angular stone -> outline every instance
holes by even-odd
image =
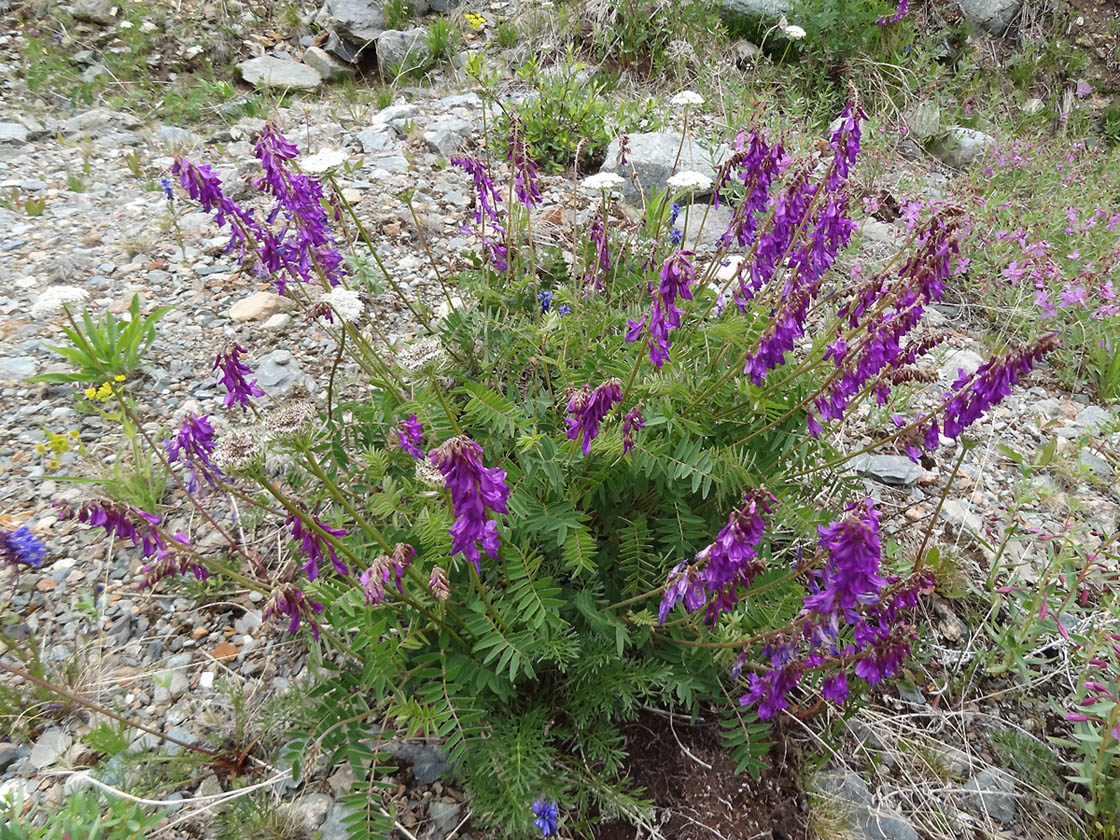
[[[38,771],[57,763],[62,756],[68,750],[72,743],[72,737],[61,729],[51,727],[44,731],[32,749],[28,758],[28,763]]]
[[[462,136],[447,130],[438,130],[436,131],[426,131],[423,136],[426,145],[429,150],[447,158],[454,154],[462,144]]]
[[[630,156],[628,163],[620,169],[617,162],[619,145],[617,138],[609,144],[600,172],[613,172],[623,177],[624,182],[620,189],[625,198],[630,199],[637,197],[639,192],[630,179],[631,167],[637,174],[638,181],[647,196],[652,189],[665,190],[669,177],[675,173],[690,170],[699,172],[714,180],[716,172],[712,153],[690,139],[682,145],[682,135],[674,132],[648,132],[629,135]]]
[[[28,141],[29,133],[27,127],[19,123],[13,122],[0,122],[0,142],[11,142],[22,143]]]
[[[949,499],[944,504],[941,510],[941,518],[962,530],[974,536],[983,536],[983,522],[982,518],[965,507],[959,500]]]
[[[258,380],[258,384],[271,396],[276,397],[289,392],[297,383],[307,377],[292,356],[289,350],[277,349],[261,357],[256,363],[253,368]]]
[[[963,169],[982,157],[985,152],[997,142],[995,138],[978,130],[952,125],[931,147],[932,153],[946,164],[958,169]]]
[[[1095,405],[1089,405],[1080,411],[1075,418],[1075,424],[1091,432],[1096,432],[1107,428],[1116,422],[1116,418],[1108,409]]]
[[[328,0],[317,16],[316,21],[319,25],[338,34],[343,39],[358,44],[366,44],[377,39],[386,26],[380,0]]]
[[[314,793],[302,797],[294,802],[289,806],[291,814],[303,822],[304,826],[309,829],[314,830],[324,823],[333,805],[333,801],[330,796],[320,793]]]
[[[872,218],[867,218],[860,225],[860,232],[865,239],[872,241],[896,246],[901,243],[902,239],[895,228],[891,225]]]
[[[961,800],[964,808],[978,817],[989,817],[1002,824],[1010,823],[1014,819],[1016,811],[1015,780],[1008,774],[995,768],[986,768],[978,773],[963,786]]]
[[[446,13],[462,4],[462,0],[428,0],[429,5],[431,10],[440,13]]]
[[[852,466],[857,473],[868,476],[881,483],[896,486],[910,486],[916,483],[923,473],[921,466],[911,461],[908,457],[891,455],[865,455],[853,459]]]
[[[931,100],[925,100],[917,104],[907,113],[906,118],[909,135],[920,141],[936,136],[940,129],[940,110],[937,103]]]
[[[690,249],[704,250],[713,248],[727,230],[732,218],[732,210],[728,205],[724,204],[717,208],[709,205],[697,204],[688,208],[687,215],[683,207],[678,217],[677,227],[682,233],[682,247]]]
[[[320,47],[313,46],[304,51],[303,62],[314,69],[325,79],[329,81],[355,76],[356,70],[352,65],[329,53]]]
[[[962,370],[966,374],[971,375],[984,363],[984,359],[978,354],[969,350],[954,350],[946,357],[939,370],[940,379],[948,383],[954,382]]]
[[[1078,459],[1080,466],[1100,478],[1105,479],[1111,478],[1113,470],[1109,463],[1091,450],[1087,448],[1080,451]]]
[[[322,78],[318,71],[307,65],[266,55],[240,62],[237,66],[243,79],[250,84],[262,87],[272,87],[311,90],[317,89],[322,84]]]
[[[357,133],[357,138],[362,147],[363,152],[367,154],[375,152],[388,150],[394,148],[396,142],[393,136],[385,131],[379,130],[375,128],[366,128]]]
[[[958,4],[965,16],[989,32],[996,34],[1002,34],[1013,21],[1018,14],[1021,7],[1021,0],[958,0]]]
[[[269,317],[261,326],[261,330],[272,331],[278,331],[287,328],[292,322],[292,317],[286,313],[278,313]]]
[[[426,67],[431,62],[431,53],[427,41],[427,30],[422,28],[414,28],[405,31],[393,30],[383,31],[377,38],[376,49],[379,69],[383,77],[389,77],[401,75]]]
[[[433,831],[433,840],[441,840],[451,833],[458,823],[461,810],[460,804],[440,801],[433,801],[429,806],[428,815]]]
[[[105,25],[113,23],[115,19],[113,12],[116,4],[110,0],[72,0],[70,7],[71,13],[78,20]]]
[[[156,132],[158,139],[169,145],[181,145],[201,143],[203,141],[202,137],[190,131],[177,126],[167,125],[162,125]]]
[[[323,48],[327,52],[347,64],[353,64],[357,62],[362,52],[362,47],[357,47],[349,42],[342,39],[333,31],[331,31]]]
[[[749,17],[776,18],[788,12],[790,7],[789,0],[721,0],[719,5],[721,13],[730,17],[744,16]]]
[[[294,302],[289,299],[275,293],[262,291],[254,294],[235,303],[230,310],[230,317],[235,321],[241,322],[254,321],[263,321],[279,313],[287,312],[294,306]]]
[[[430,785],[438,781],[449,768],[446,754],[438,747],[430,745],[405,743],[393,741],[382,745],[381,749],[399,759],[411,764],[415,780],[421,784]]]
[[[63,131],[66,135],[80,133],[98,131],[105,129],[131,129],[140,125],[140,119],[126,112],[119,112],[106,108],[94,108],[71,117],[63,126]]]
[[[22,357],[0,357],[0,382],[6,381],[19,380],[35,375],[37,368],[37,362],[33,357],[24,356]]]

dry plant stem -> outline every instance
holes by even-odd
[[[925,531],[916,558],[913,571],[918,572],[922,570],[925,564],[926,556],[926,548],[955,479],[961,467],[970,447],[962,444],[960,453],[946,482],[928,526]]]
[[[221,754],[210,749],[191,744],[148,727],[137,721],[127,718],[104,706],[77,694],[56,686],[45,680],[23,669],[0,662],[0,670],[33,683],[59,696],[79,705],[105,715],[117,721],[199,754],[217,758]]]
[[[333,409],[333,395],[335,378],[343,356],[345,339],[346,334],[344,330],[339,337],[338,346],[329,374],[328,378],[326,399],[327,407],[327,421],[333,429],[334,424]]]
[[[413,204],[411,194],[405,200],[414,223],[422,248],[427,256],[439,283],[449,308],[449,314],[456,310],[443,276],[435,259],[421,225],[420,221]]]
[[[392,553],[392,547],[382,534],[379,529],[374,526],[354,508],[347,495],[334,481],[330,479],[326,472],[310,450],[306,450],[301,453],[309,469],[325,486],[335,500],[339,502],[366,534],[373,538],[386,553]]]

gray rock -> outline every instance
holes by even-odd
[[[969,350],[955,350],[946,357],[939,370],[940,379],[945,382],[952,383],[958,378],[960,371],[970,375],[975,372],[984,362],[983,356]]]
[[[343,822],[350,813],[341,802],[334,804],[326,820],[323,824],[319,840],[345,840],[349,835]]]
[[[119,112],[104,108],[94,108],[78,114],[66,121],[63,126],[63,132],[68,135],[87,132],[100,131],[106,129],[126,129],[137,128],[140,124],[140,120],[127,112]]]
[[[21,357],[0,357],[0,381],[20,380],[35,374],[37,369],[37,362],[33,357],[25,356]]]
[[[181,145],[201,143],[204,139],[200,136],[190,131],[177,126],[167,125],[162,125],[157,131],[157,137],[163,142],[169,145]]]
[[[1080,466],[1100,478],[1106,479],[1111,478],[1113,471],[1111,465],[1090,449],[1086,448],[1081,451],[1078,458]]]
[[[26,748],[10,742],[2,742],[0,745],[0,773],[6,771],[13,763],[27,754]]]
[[[960,529],[974,536],[983,536],[983,521],[980,516],[972,512],[957,499],[949,499],[943,505],[941,511],[941,518]]]
[[[382,151],[394,148],[396,144],[395,138],[388,132],[374,128],[366,128],[357,133],[357,139],[361,145],[363,152],[367,154],[378,151]]]
[[[423,136],[426,145],[429,150],[447,158],[454,154],[462,144],[462,137],[454,132],[444,129],[433,131],[426,131]]]
[[[692,250],[695,242],[697,251],[713,248],[727,230],[732,218],[732,209],[724,204],[717,208],[707,205],[694,205],[688,208],[687,218],[683,208],[678,218],[677,226],[682,232],[682,246]]]
[[[250,634],[262,624],[262,615],[259,611],[253,610],[247,610],[242,616],[234,621],[234,628],[237,633],[244,635]]]
[[[379,70],[384,78],[401,75],[426,67],[431,62],[431,54],[427,41],[427,30],[422,28],[414,28],[405,31],[393,30],[384,30],[377,38],[376,47]]]
[[[913,826],[898,812],[890,808],[880,807],[868,809],[857,822],[856,826],[868,840],[919,840],[919,836]]]
[[[901,243],[901,238],[892,225],[877,220],[873,218],[867,218],[860,224],[860,232],[865,239],[875,242],[896,246]]]
[[[389,173],[396,173],[408,171],[410,165],[407,159],[402,154],[379,155],[371,156],[365,159],[365,166],[375,171],[379,169]]]
[[[840,806],[849,828],[857,830],[866,840],[919,840],[916,831],[900,813],[889,808],[874,806],[872,798],[865,782],[855,772],[830,772],[820,774],[816,777],[815,784],[817,791]]]
[[[352,65],[321,48],[316,46],[311,46],[304,52],[303,62],[314,69],[325,79],[329,81],[355,76],[356,70]]]
[[[449,769],[446,754],[438,747],[430,745],[405,743],[394,741],[381,745],[380,749],[407,763],[411,764],[414,777],[419,784],[431,785],[440,779]]]
[[[22,143],[27,141],[29,136],[29,132],[25,125],[14,122],[0,122],[0,142],[13,142]]]
[[[465,106],[473,109],[482,107],[482,100],[477,94],[470,92],[463,94],[456,94],[443,97],[439,100],[439,104],[449,107]]]
[[[333,805],[333,801],[330,796],[320,793],[313,793],[298,799],[289,806],[291,814],[303,823],[306,829],[314,830],[323,824],[331,810]]]
[[[420,116],[420,108],[412,103],[400,103],[388,106],[371,117],[371,126],[383,128],[393,124],[394,126],[409,120],[413,120]]]
[[[937,135],[940,130],[940,110],[936,102],[929,100],[925,100],[914,106],[906,116],[907,126],[909,130],[909,135],[920,141],[924,141]]]
[[[316,21],[319,25],[334,32],[343,39],[360,45],[364,45],[376,40],[385,29],[385,20],[379,0],[328,0],[317,16]]]
[[[434,840],[442,840],[457,826],[460,816],[461,808],[460,804],[440,801],[434,801],[429,806],[428,815],[433,831],[430,837]]]
[[[1081,509],[1086,523],[1089,528],[1106,538],[1110,537],[1120,531],[1120,507],[1108,501],[1099,499],[1083,500]]]
[[[326,42],[323,47],[326,52],[334,56],[343,62],[349,64],[353,64],[358,61],[363,51],[363,47],[354,45],[338,36],[334,31],[330,31]]]
[[[857,473],[868,476],[881,483],[896,486],[910,486],[916,483],[923,473],[921,466],[911,461],[908,457],[891,455],[865,455],[853,459],[852,466]]]
[[[279,331],[287,328],[292,322],[292,316],[286,313],[281,312],[271,316],[261,324],[261,329],[268,331]]]
[[[1085,429],[1090,432],[1096,432],[1109,427],[1115,422],[1115,418],[1111,412],[1105,408],[1095,405],[1088,405],[1078,413],[1074,421],[1076,425]]]
[[[1016,811],[1015,780],[1008,774],[995,768],[988,768],[979,772],[961,788],[961,799],[963,807],[976,816],[989,817],[1002,824],[1010,823],[1014,819]]]
[[[823,795],[837,799],[850,806],[863,807],[870,806],[872,799],[866,783],[856,772],[830,772],[818,774],[815,780],[815,788]]]
[[[632,165],[642,189],[647,195],[653,187],[664,191],[669,177],[676,172],[691,170],[701,172],[714,180],[715,172],[712,154],[691,139],[682,145],[682,135],[674,132],[650,132],[629,135],[630,161],[620,170],[617,160],[619,146],[617,138],[609,144],[601,172],[615,172],[624,178],[621,190],[624,197],[630,199],[638,196],[639,192],[630,179]]]
[[[429,5],[431,10],[440,13],[446,13],[462,4],[462,0],[428,0]]]
[[[306,377],[299,365],[294,361],[291,352],[285,349],[276,349],[257,360],[254,369],[260,387],[273,397],[287,393],[300,381]]]
[[[51,727],[44,731],[33,747],[28,758],[29,765],[38,770],[54,765],[70,747],[72,743],[72,737],[61,729]]]
[[[931,147],[931,152],[944,163],[955,168],[962,169],[979,159],[988,149],[996,144],[995,138],[978,130],[952,125]]]
[[[1020,11],[1021,5],[1020,0],[958,0],[958,4],[965,16],[989,32],[996,34],[1002,34],[1013,21]]]
[[[106,25],[113,23],[115,19],[113,12],[116,4],[110,0],[73,0],[70,5],[71,12],[76,19],[89,22]]]
[[[743,16],[753,17],[776,18],[788,12],[790,7],[789,0],[720,0],[720,12],[726,16],[733,17]]]
[[[307,65],[266,55],[240,62],[237,66],[243,79],[250,84],[261,87],[272,87],[311,90],[317,89],[322,84],[322,78],[318,71]]]

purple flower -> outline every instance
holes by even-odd
[[[541,203],[541,195],[537,182],[538,168],[530,156],[520,118],[512,117],[510,121],[510,135],[507,148],[507,158],[514,176],[514,192],[517,198],[529,210]]]
[[[648,330],[645,317],[639,322],[628,321],[629,329],[625,338],[627,342],[637,341],[644,331],[649,335],[650,362],[660,369],[670,357],[671,346],[669,340],[669,330],[679,327],[681,310],[674,305],[678,298],[693,300],[691,288],[695,275],[695,269],[690,259],[692,251],[678,251],[665,260],[659,272],[659,283],[656,291],[651,290],[652,301],[648,315]]]
[[[162,189],[168,202],[172,202],[174,198],[171,181],[165,177],[161,177],[159,182]]]
[[[161,549],[153,562],[144,566],[141,571],[143,576],[139,588],[150,588],[164,578],[176,576],[190,572],[198,580],[206,580],[209,576],[208,570],[197,562],[191,553],[183,552],[184,548],[191,552],[190,542],[184,533],[178,531],[172,538],[172,544]]]
[[[216,481],[222,474],[212,463],[210,457],[215,445],[213,440],[214,430],[208,419],[208,414],[198,417],[188,412],[181,425],[176,437],[163,442],[170,463],[180,462],[187,468],[187,491],[192,494],[199,488],[198,477],[199,472],[212,488],[217,486]]]
[[[720,239],[721,244],[729,244],[733,239],[742,247],[752,244],[755,238],[758,222],[766,211],[773,183],[786,164],[786,153],[780,143],[770,147],[760,131],[755,130],[750,133],[740,132],[736,139],[736,151],[728,161],[720,167],[713,190],[713,206],[718,207],[722,199],[721,190],[735,172],[745,188],[743,200],[735,210],[727,230]]]
[[[871,499],[848,506],[849,516],[842,520],[818,527],[821,548],[829,554],[819,585],[821,590],[804,598],[804,609],[826,616],[843,613],[850,624],[857,621],[856,606],[877,603],[882,589],[888,582],[879,574],[881,559],[878,514]]]
[[[397,430],[400,447],[415,459],[422,460],[426,457],[422,447],[424,426],[418,420],[416,414],[412,413],[409,418],[401,423]]]
[[[840,116],[840,124],[831,134],[829,143],[834,153],[834,165],[825,186],[831,192],[835,192],[847,178],[860,150],[861,130],[861,121],[868,118],[860,107],[849,101]]]
[[[338,558],[332,541],[319,531],[337,539],[348,535],[347,529],[335,529],[326,525],[316,517],[311,517],[315,527],[309,527],[300,516],[293,514],[287,518],[286,523],[291,527],[293,540],[301,543],[301,550],[308,560],[303,567],[310,581],[314,581],[319,575],[319,563],[324,560],[326,553],[337,572],[342,575],[347,575],[349,571],[345,563]]]
[[[456,519],[449,532],[453,539],[451,554],[462,553],[481,575],[479,541],[489,558],[496,558],[500,542],[495,522],[487,518],[486,510],[502,513],[509,513],[506,504],[510,491],[505,482],[505,471],[497,467],[487,468],[482,465],[483,452],[480,446],[464,434],[447,441],[429,453],[431,461],[445,477],[445,487],[451,493],[453,509]]]
[[[740,698],[740,705],[749,706],[758,703],[758,716],[762,719],[770,719],[780,711],[788,707],[788,695],[801,679],[803,671],[795,665],[785,667],[775,668],[762,675],[754,673],[748,674],[748,692]]]
[[[560,304],[557,308],[557,314],[562,317],[571,314],[571,309],[570,305],[566,304]]]
[[[842,670],[825,678],[822,685],[821,694],[825,699],[831,700],[842,707],[849,693],[849,687],[847,681],[845,672]]]
[[[231,252],[235,246],[240,246],[243,256],[245,246],[251,237],[258,241],[264,238],[264,231],[255,219],[251,210],[246,210],[223,193],[220,179],[209,166],[194,164],[184,158],[176,158],[170,171],[179,177],[180,185],[194,201],[198,201],[204,211],[213,214],[215,223],[221,228],[229,222],[231,237],[226,249]]]
[[[431,594],[437,601],[444,602],[448,600],[450,596],[449,578],[446,571],[440,565],[434,565],[430,574],[428,587]]]
[[[628,454],[632,452],[634,447],[633,433],[637,430],[644,429],[645,426],[640,406],[634,406],[625,416],[623,420],[622,432],[623,440],[623,453]]]
[[[883,26],[899,22],[908,13],[910,6],[910,0],[898,0],[896,10],[892,15],[888,16],[884,15],[879,17],[876,22],[878,26]]]
[[[542,314],[547,313],[550,309],[553,296],[553,292],[547,290],[543,290],[538,293],[537,298],[540,305],[541,311]]]
[[[600,207],[593,216],[589,225],[589,236],[595,252],[595,258],[584,279],[585,284],[593,280],[597,291],[602,289],[602,278],[611,266],[603,209]]]
[[[478,223],[483,224],[486,217],[496,225],[500,223],[496,208],[501,201],[501,197],[495,187],[485,162],[478,158],[457,155],[450,158],[450,163],[462,169],[472,176],[474,183],[476,197],[475,218]]]
[[[535,816],[534,825],[541,830],[542,836],[547,837],[557,833],[558,807],[556,802],[549,802],[542,798],[535,801],[531,807],[532,812]]]
[[[21,564],[35,568],[39,568],[46,553],[46,547],[25,524],[12,531],[0,530],[0,554],[13,564]]]
[[[378,604],[385,598],[385,585],[392,580],[398,592],[403,592],[403,574],[416,555],[415,549],[410,545],[399,543],[394,547],[392,555],[379,555],[368,569],[360,575],[359,581],[363,588],[367,604]]]
[[[697,568],[686,560],[677,564],[668,574],[658,615],[660,624],[664,624],[670,612],[682,599],[688,611],[692,612],[705,604],[707,599],[707,592],[702,575]],[[699,552],[696,559],[702,562],[711,546]]]
[[[233,341],[218,354],[212,370],[222,370],[219,380],[228,390],[223,403],[228,410],[236,402],[246,411],[252,397],[264,396],[264,392],[254,378],[250,383],[246,378],[252,371],[240,358],[246,349]]]
[[[285,584],[272,595],[262,612],[262,617],[267,620],[275,615],[284,615],[290,618],[288,632],[293,634],[298,630],[301,620],[307,622],[316,641],[319,639],[319,628],[315,617],[322,614],[324,607],[322,603],[308,599],[300,589],[291,584]]]
[[[103,528],[109,533],[120,539],[129,539],[132,545],[141,547],[142,556],[147,557],[151,556],[164,547],[164,542],[155,527],[162,520],[158,515],[147,513],[133,506],[108,500],[100,499],[83,502],[76,508],[66,502],[59,503],[59,519],[65,520],[75,518],[82,523]]]
[[[592,391],[587,385],[571,394],[567,407],[570,417],[566,418],[568,439],[574,440],[582,435],[581,450],[586,457],[590,452],[592,442],[599,432],[599,425],[616,403],[622,400],[621,381],[615,378],[603,383]]]

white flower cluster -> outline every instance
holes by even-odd
[[[705,174],[697,171],[687,170],[678,173],[670,177],[667,182],[669,187],[677,190],[698,191],[704,191],[709,189],[712,185],[712,179]]]
[[[43,291],[32,305],[30,310],[32,317],[39,318],[50,316],[58,313],[71,306],[83,304],[89,297],[88,292],[81,288],[67,285],[60,285],[50,287]]]
[[[624,179],[615,173],[609,172],[603,172],[589,176],[583,180],[580,186],[583,191],[590,194],[614,190],[620,187],[624,184]]]
[[[705,100],[701,95],[693,91],[687,90],[678,93],[671,98],[670,104],[675,107],[703,106]]]
[[[299,159],[300,171],[309,174],[321,174],[338,167],[345,163],[348,157],[347,153],[340,149],[323,149],[315,154]]]
[[[343,322],[356,322],[364,312],[364,306],[358,292],[347,289],[341,286],[336,286],[329,292],[324,293],[319,300],[328,304]]]

